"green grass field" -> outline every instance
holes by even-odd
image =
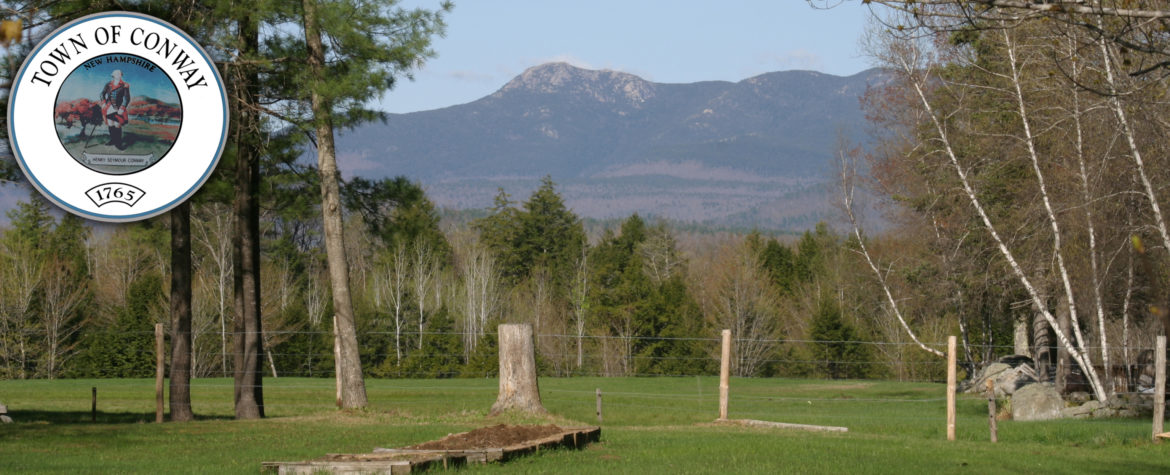
[[[944,385],[924,383],[763,379],[732,379],[730,417],[849,427],[849,433],[822,433],[709,425],[717,414],[717,377],[681,378],[542,378],[540,387],[545,404],[558,424],[595,424],[595,388],[603,390],[604,416],[602,442],[580,451],[549,451],[502,465],[476,466],[466,471],[598,473],[682,472],[687,473],[1165,473],[1170,471],[1170,446],[1149,443],[1150,425],[1148,418],[1038,422],[1000,421],[999,444],[988,443],[986,399],[969,397],[959,399],[958,441],[945,441]],[[258,473],[261,461],[304,460],[330,453],[361,452],[413,444],[486,425],[542,421],[487,418],[487,411],[495,398],[497,380],[367,380],[371,408],[347,413],[332,408],[334,391],[331,379],[283,378],[265,380],[268,419],[253,421],[232,421],[232,382],[228,379],[201,379],[193,382],[193,403],[202,420],[191,423],[154,424],[154,380],[114,380],[0,381],[0,401],[6,403],[17,423],[0,426],[0,472],[113,473]],[[98,387],[98,423],[90,422],[90,390]]]

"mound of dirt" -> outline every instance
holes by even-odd
[[[470,450],[507,447],[528,441],[542,438],[561,433],[567,430],[555,425],[525,425],[515,426],[500,424],[494,426],[486,427],[463,433],[450,435],[441,439],[408,447],[404,449],[429,450]]]

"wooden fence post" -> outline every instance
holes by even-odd
[[[1160,441],[1159,435],[1163,433],[1164,426],[1165,404],[1166,368],[1166,336],[1160,335],[1156,339],[1155,360],[1155,381],[1154,404],[1153,425],[1152,436],[1154,441]]]
[[[998,439],[996,413],[997,412],[993,379],[989,378],[987,379],[988,399],[989,423],[990,440],[992,443],[996,443]]]
[[[951,441],[955,440],[956,434],[956,393],[957,384],[956,353],[957,341],[955,336],[949,336],[947,345],[947,372],[946,407],[947,440]]]
[[[596,413],[599,426],[602,422],[602,392],[600,388],[596,388]]]
[[[719,389],[720,393],[719,412],[719,420],[727,420],[728,414],[729,379],[731,351],[731,331],[725,328],[722,332],[721,368],[720,377],[720,384]]]
[[[97,387],[92,387],[91,416],[91,421],[96,423],[97,403]]]
[[[164,394],[165,360],[165,343],[162,323],[156,323],[154,328],[156,344],[156,423],[162,423],[164,419]]]

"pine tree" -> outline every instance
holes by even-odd
[[[573,267],[585,244],[584,229],[580,219],[566,206],[562,197],[557,193],[555,183],[546,175],[540,185],[522,205],[520,209],[514,208],[507,194],[501,189],[495,200],[495,206],[489,216],[476,221],[473,225],[480,233],[481,238],[497,255],[501,262],[502,274],[509,285],[517,285],[530,277],[535,269],[546,269],[553,278],[553,287],[558,297],[565,295]]]
[[[861,336],[854,328],[843,320],[840,307],[832,296],[822,296],[812,322],[809,335],[816,364],[823,373],[831,379],[864,377],[867,373],[869,356],[867,349],[859,340]]]
[[[340,175],[335,156],[334,127],[344,127],[375,118],[378,114],[363,107],[369,101],[392,87],[397,75],[407,73],[433,52],[429,48],[432,35],[442,33],[442,14],[452,6],[445,2],[442,13],[421,10],[407,11],[394,8],[395,1],[376,2],[303,0],[301,4],[307,68],[300,69],[301,100],[308,103],[312,116],[310,129],[315,134],[318,153],[318,171],[321,182],[322,212],[334,310],[336,315],[340,358],[338,384],[341,389],[338,404],[346,408],[363,408],[367,402],[357,339],[341,216]],[[322,39],[327,36],[330,40],[327,45]]]

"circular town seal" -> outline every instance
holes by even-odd
[[[228,106],[223,82],[209,56],[192,38],[171,24],[141,13],[107,12],[79,18],[50,33],[29,55],[13,80],[8,109],[8,127],[12,151],[30,183],[52,202],[74,214],[95,220],[113,222],[137,221],[161,214],[189,198],[209,177],[223,151],[228,129]]]

